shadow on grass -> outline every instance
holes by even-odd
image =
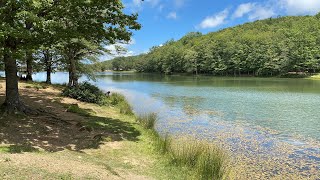
[[[38,115],[18,116],[0,116],[0,144],[7,144],[10,146],[2,147],[0,145],[0,152],[18,153],[27,152],[36,152],[40,149],[49,152],[55,152],[62,151],[66,149],[82,152],[81,150],[97,148],[106,141],[120,141],[125,140],[134,141],[138,141],[139,131],[133,127],[131,123],[122,121],[118,119],[114,119],[106,117],[99,117],[94,115],[92,111],[79,108],[78,106],[64,104],[57,102],[53,103],[52,99],[40,98],[28,92],[23,92],[21,98],[31,109],[38,109]],[[0,93],[0,103],[4,101],[4,96]]]
[[[17,153],[32,152],[39,152],[39,150],[35,148],[30,145],[10,145],[8,146],[4,146],[0,147],[0,152],[11,153]]]

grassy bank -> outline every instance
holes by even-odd
[[[133,115],[130,107],[121,95],[115,94],[109,100],[110,105],[101,106],[96,104],[86,103],[70,98],[61,97],[62,87],[33,83],[19,83],[21,98],[29,108],[37,110],[34,114],[26,116],[12,116],[0,117],[0,176],[4,179],[208,179],[206,170],[207,164],[213,156],[203,155],[212,152],[208,145],[203,145],[199,142],[187,144],[184,140],[173,140],[173,138],[162,138],[152,129],[156,120],[155,114],[137,118]],[[4,101],[5,82],[0,80],[0,104]]]
[[[317,75],[314,75],[310,77],[306,78],[309,79],[316,80],[320,80],[320,74],[315,74]]]

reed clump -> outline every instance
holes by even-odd
[[[126,99],[122,94],[117,93],[113,93],[109,96],[108,101],[109,99],[109,104],[114,105],[112,106],[117,106],[120,110],[120,112],[121,114],[132,115],[134,114],[132,108]]]
[[[149,129],[154,129],[155,124],[157,120],[157,114],[155,113],[151,113],[147,114],[141,115],[136,118],[137,122],[139,122],[144,128]]]
[[[194,171],[195,179],[226,179],[228,172],[228,158],[227,154],[220,148],[212,143],[205,140],[199,140],[193,137],[186,136],[182,137],[173,137],[167,135],[163,137],[161,136],[155,131],[154,126],[157,120],[156,114],[152,113],[151,114],[140,116],[136,120],[144,127],[151,130],[154,138],[155,149],[159,152],[168,156],[171,162],[179,166],[185,166],[189,168]]]

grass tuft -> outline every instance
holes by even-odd
[[[144,128],[149,129],[154,129],[155,124],[157,120],[157,114],[155,113],[151,113],[149,114],[145,114],[137,117],[137,122],[139,122]]]
[[[157,120],[157,115],[154,113],[138,116],[137,120],[143,127],[152,131],[153,141],[155,150],[162,154],[166,154],[170,158],[171,162],[179,166],[184,166],[190,168],[191,171],[194,171],[195,177],[197,179],[223,179],[228,174],[228,170],[227,166],[228,160],[227,154],[217,146],[214,145],[214,144],[204,140],[198,140],[194,138],[190,137],[186,137],[174,138],[167,135],[164,137],[162,137],[155,131],[154,126]]]
[[[222,179],[227,173],[227,155],[218,147],[211,143],[204,140],[198,140],[194,138],[190,137],[186,137],[176,138],[175,139],[166,137],[161,143],[163,143],[157,146],[159,151],[166,152],[170,157],[173,163],[180,166],[186,166],[194,170],[196,178],[201,179]],[[168,148],[165,151],[164,148]]]
[[[114,106],[116,106],[120,109],[120,113],[122,114],[129,115],[134,115],[132,108],[124,96],[118,93],[112,93],[109,97],[109,103]]]

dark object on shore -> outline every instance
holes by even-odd
[[[27,77],[23,75],[20,75],[19,79],[23,81],[27,81]]]
[[[111,92],[109,90],[108,92],[107,90],[106,94],[109,98]]]

